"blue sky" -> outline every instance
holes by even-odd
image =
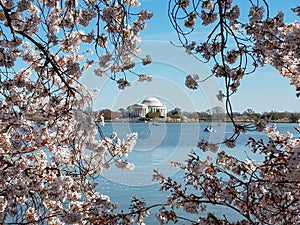
[[[148,96],[154,95],[163,101],[168,107],[168,111],[177,106],[186,111],[204,111],[215,106],[223,106],[215,99],[216,91],[222,87],[222,80],[217,80],[213,78],[200,85],[199,90],[189,90],[184,86],[185,76],[188,74],[198,73],[203,78],[209,74],[210,67],[201,63],[192,57],[185,54],[184,50],[173,46],[168,43],[171,41],[177,43],[177,36],[170,23],[167,16],[167,0],[141,0],[141,7],[154,13],[154,16],[148,23],[147,29],[141,33],[142,43],[142,55],[150,54],[153,60],[152,64],[145,67],[138,65],[135,71],[139,73],[149,73],[154,77],[152,83],[147,83],[133,82],[132,86],[123,91],[119,91],[116,85],[105,78],[97,78],[99,81],[86,81],[89,87],[96,87],[101,89],[101,90],[95,102],[96,109],[105,108],[116,110],[120,108],[125,108],[129,105],[139,102]],[[257,112],[273,111],[283,111],[300,112],[300,99],[296,97],[294,87],[289,85],[289,80],[281,76],[276,70],[269,66],[258,69],[252,76],[243,78],[239,90],[232,98],[233,110],[238,112],[242,112],[247,109],[250,108]],[[279,10],[285,11],[297,5],[297,1],[291,0],[286,0],[283,5],[281,0],[272,0],[270,7],[272,15]],[[286,16],[287,21],[292,21],[298,18],[290,11]]]

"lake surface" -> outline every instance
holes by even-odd
[[[110,196],[112,203],[117,203],[119,210],[128,211],[128,207],[132,196],[140,198],[144,198],[149,205],[156,203],[165,203],[164,199],[167,193],[159,192],[160,185],[152,181],[153,170],[157,169],[166,176],[171,176],[176,179],[182,178],[183,172],[169,166],[169,161],[178,161],[182,162],[187,158],[187,154],[193,149],[199,153],[202,151],[196,148],[197,142],[203,139],[215,142],[221,141],[226,137],[230,137],[233,129],[232,124],[228,123],[219,124],[203,123],[162,123],[158,125],[149,123],[108,123],[103,127],[103,131],[106,136],[110,136],[113,131],[117,132],[119,137],[126,137],[127,133],[138,132],[138,139],[137,144],[128,157],[129,161],[135,164],[135,170],[131,171],[123,171],[113,167],[108,170],[104,170],[102,175],[99,179],[99,191]],[[237,141],[237,148],[228,150],[225,146],[221,146],[221,150],[224,150],[240,159],[244,159],[248,156],[259,162],[260,158],[251,154],[251,153],[246,145],[249,135],[257,139],[262,138],[267,139],[263,133],[253,131],[241,135]],[[225,214],[227,218],[233,220],[239,217],[237,214],[221,207],[215,207],[211,209],[216,215],[221,216]],[[284,134],[291,131],[296,137],[300,135],[292,128],[297,124],[277,124],[278,130]],[[146,224],[160,224],[155,219],[155,208],[152,213],[146,220]],[[212,133],[202,132],[207,125],[212,125],[216,132]],[[216,155],[210,152],[201,154],[204,160],[208,156],[214,157]],[[187,215],[191,218],[197,218],[197,215]],[[180,222],[176,224],[188,224]]]

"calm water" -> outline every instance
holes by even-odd
[[[165,175],[181,180],[182,172],[168,166],[170,161],[184,161],[187,155],[192,149],[196,149],[197,141],[204,139],[214,142],[221,141],[226,137],[230,137],[232,130],[232,124],[224,124],[220,125],[216,124],[196,123],[163,123],[158,126],[150,123],[108,123],[103,128],[104,134],[108,136],[115,130],[119,137],[125,137],[127,133],[137,132],[139,138],[136,146],[132,152],[128,155],[128,160],[135,164],[135,171],[123,171],[113,167],[109,170],[105,170],[99,180],[101,193],[109,195],[113,203],[118,203],[120,210],[127,211],[132,195],[139,198],[143,197],[150,206],[153,203],[164,203],[164,199],[167,193],[159,192],[158,190],[160,186],[152,181],[153,170],[157,169]],[[221,149],[241,159],[245,159],[247,154],[250,158],[254,158],[257,161],[261,160],[257,156],[253,156],[245,145],[249,136],[256,138],[267,138],[259,132],[249,132],[240,136],[237,143],[237,148],[233,149],[228,149],[221,145]],[[233,212],[221,207],[215,207],[211,209],[215,214],[220,216],[225,215],[230,219],[235,219],[239,216]],[[293,126],[296,124],[277,124],[278,130],[284,134],[289,131],[296,136],[298,135]],[[153,214],[146,219],[147,224],[159,224],[155,219],[155,208]],[[202,132],[207,125],[212,125],[216,132],[212,133]],[[204,160],[208,155],[214,157],[213,153],[201,153]],[[197,216],[188,214],[189,218],[197,218]],[[176,224],[186,224],[180,222]]]

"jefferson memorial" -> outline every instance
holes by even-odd
[[[167,107],[160,102],[161,101],[154,97],[148,97],[141,102],[143,103],[137,103],[128,107],[129,112],[131,117],[145,117],[148,112],[158,112],[160,113],[160,117],[166,117],[167,115]]]

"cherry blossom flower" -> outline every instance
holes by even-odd
[[[186,76],[186,80],[185,83],[186,87],[190,88],[191,89],[196,89],[198,88],[198,84],[196,80],[190,75]]]
[[[102,34],[98,36],[97,43],[100,47],[105,48],[107,47],[108,43],[108,37],[104,34]]]
[[[196,42],[192,42],[191,44],[185,46],[185,50],[187,54],[192,54],[192,50],[194,50],[196,46]]]
[[[234,148],[236,145],[236,141],[231,139],[226,139],[224,142],[227,147],[230,148]]]
[[[202,151],[207,152],[205,151],[210,151],[214,153],[218,151],[219,148],[217,144],[211,143],[207,141],[200,141],[199,143],[198,141],[197,147],[201,149]]]
[[[139,77],[138,81],[144,82],[143,81],[151,82],[152,80],[152,76],[151,76],[147,74],[140,74]]]
[[[264,119],[260,119],[256,124],[256,130],[261,131],[262,131],[266,128],[267,122],[268,121]]]
[[[197,16],[195,16],[197,15],[193,13],[189,15],[188,18],[184,23],[185,26],[189,28],[193,28],[195,24]]]
[[[217,20],[218,16],[217,13],[211,12],[207,13],[206,11],[202,10],[201,13],[201,18],[203,22],[201,23],[205,26],[208,25],[212,23]]]
[[[0,201],[1,205],[0,203],[1,206],[0,211],[1,213],[4,212],[7,206],[7,201],[4,196],[0,196]]]
[[[179,7],[183,8],[187,8],[190,4],[190,0],[179,0],[178,3]]]
[[[234,21],[238,19],[240,15],[240,10],[238,6],[236,4],[230,11],[230,13],[229,11],[227,15],[226,13],[226,16],[229,20]]]
[[[218,100],[219,101],[223,102],[223,99],[225,96],[222,91],[223,90],[219,90],[217,95],[216,96]]]
[[[117,82],[119,90],[120,89],[125,89],[125,88],[130,86],[130,82],[129,82],[123,78],[119,79]]]
[[[81,221],[82,219],[82,213],[76,212],[69,212],[65,211],[62,216],[62,222],[66,223],[67,224],[75,224]]]
[[[150,55],[148,55],[142,60],[142,64],[145,65],[151,64],[152,60]]]
[[[140,2],[137,0],[125,0],[124,3],[125,4],[129,5],[130,6],[140,6]]]
[[[250,22],[254,22],[259,21],[263,18],[264,9],[261,5],[261,7],[259,7],[255,5],[253,6],[252,6],[249,12]]]
[[[210,10],[213,10],[214,8],[214,2],[211,0],[207,0],[202,3],[202,8]]]
[[[139,20],[141,20],[142,21],[151,19],[153,17],[153,13],[151,13],[147,10],[143,10],[139,12]]]
[[[99,57],[99,64],[101,68],[105,67],[104,68],[109,66],[109,62],[110,62],[112,56],[111,54],[107,52],[106,54]]]

